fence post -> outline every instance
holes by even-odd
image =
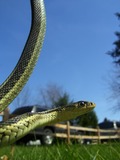
[[[101,142],[100,135],[100,131],[99,126],[97,126],[97,130],[98,138],[98,144],[102,143]]]
[[[67,143],[70,144],[70,123],[71,122],[67,121]]]
[[[9,118],[10,110],[9,112],[9,107],[8,107],[4,110],[3,114],[4,112],[3,117],[3,121],[7,121]]]

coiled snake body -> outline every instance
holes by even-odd
[[[5,81],[0,87],[0,111],[3,111],[13,100],[18,94],[19,93],[26,82],[32,71],[38,58],[40,51],[41,50],[44,38],[46,25],[46,17],[45,13],[44,0],[31,0],[32,17],[32,21],[30,33],[28,37],[28,39],[25,46],[20,58],[15,68],[8,78]],[[59,108],[49,110],[38,113],[30,113],[24,114],[8,120],[8,121],[0,123],[0,145],[4,145],[11,144],[25,135],[29,132],[37,127],[43,126],[47,124],[52,124],[57,122],[64,121],[70,119],[72,119],[78,116],[86,113],[93,109],[95,106],[95,104],[91,102],[81,101],[74,103],[67,106],[57,107]]]

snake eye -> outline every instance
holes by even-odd
[[[85,102],[83,101],[79,101],[78,104],[80,106],[84,106],[85,104]]]
[[[86,103],[82,101],[81,104],[85,104]]]
[[[83,105],[86,103],[83,101],[80,103]]]

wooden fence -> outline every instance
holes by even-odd
[[[97,141],[97,143],[101,143],[102,140],[113,140],[111,139],[119,140],[120,138],[120,129],[116,129],[112,130],[114,129],[107,130],[99,129],[99,127],[95,128],[97,129],[91,128],[82,127],[74,126],[70,126],[70,124],[68,121],[67,124],[56,124],[55,127],[60,128],[66,130],[66,132],[62,133],[55,133],[54,136],[57,137],[62,138],[66,138],[68,143],[70,143],[70,139],[72,139],[85,140],[85,139],[93,141]],[[79,133],[77,134],[72,134],[72,130],[77,131],[74,133]]]

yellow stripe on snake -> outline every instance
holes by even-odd
[[[8,78],[5,81],[0,87],[0,111],[2,111],[11,103],[21,90],[27,81],[34,67],[39,55],[43,43],[46,27],[46,17],[45,13],[44,0],[31,0],[32,20],[30,33],[28,37],[28,39],[25,46],[20,58],[15,68]],[[95,106],[95,104],[91,102],[83,101],[78,101],[80,102],[73,103],[69,105],[60,107],[37,113],[30,113],[24,114],[8,120],[8,121],[0,123],[0,145],[5,145],[14,143],[14,142],[22,137],[37,127],[40,127],[45,125],[52,124],[63,121],[76,118],[78,116],[86,113],[92,110]]]

